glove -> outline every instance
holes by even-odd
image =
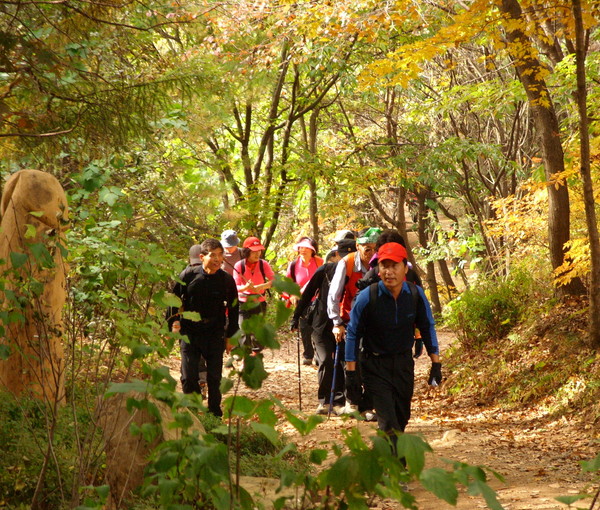
[[[415,340],[414,349],[414,358],[418,358],[422,355],[423,351],[423,343],[421,339],[417,339]]]
[[[297,319],[292,319],[290,326],[290,331],[294,331],[299,329],[299,320]]]
[[[439,362],[433,362],[430,371],[428,381],[429,386],[438,386],[441,384],[442,380],[441,363]]]
[[[361,399],[362,395],[362,389],[359,380],[358,375],[355,371],[351,371],[345,370],[345,388],[346,396],[349,401],[354,404],[358,404]]]

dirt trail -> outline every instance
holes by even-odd
[[[429,389],[426,380],[430,365],[429,357],[423,356],[416,363],[416,381],[411,420],[405,432],[420,435],[434,448],[434,455],[429,455],[426,467],[445,466],[441,459],[449,459],[488,467],[500,473],[505,479],[505,484],[492,477],[488,482],[496,491],[500,501],[506,510],[551,510],[569,508],[553,499],[556,497],[594,491],[590,476],[581,474],[579,461],[592,459],[597,454],[598,442],[578,424],[565,419],[554,420],[544,416],[538,409],[507,411],[494,407],[486,407],[459,396],[449,396],[443,385],[440,389]],[[296,338],[283,339],[280,351],[264,351],[265,369],[270,374],[260,390],[242,389],[241,393],[253,398],[275,397],[289,408],[298,409],[298,376]],[[329,420],[322,423],[307,437],[302,437],[283,419],[278,429],[302,450],[313,449],[331,441],[342,442],[342,431],[356,425],[367,436],[374,433],[377,424],[332,416]],[[482,498],[470,496],[461,489],[457,507],[452,506],[437,499],[414,481],[409,487],[420,508],[426,510],[441,510],[450,509],[469,510],[486,507]],[[303,412],[311,414],[317,406],[317,370],[315,366],[301,366]],[[442,353],[454,339],[450,333],[439,330],[438,335]],[[388,501],[382,501],[372,508],[397,509],[399,504]],[[172,375],[178,378],[178,358],[172,360]],[[589,507],[590,499],[579,503],[578,507]]]
[[[504,476],[505,484],[494,479],[490,481],[504,507],[509,510],[551,510],[568,507],[556,501],[555,497],[575,494],[593,489],[589,486],[589,478],[581,474],[579,461],[592,459],[597,453],[598,443],[575,424],[563,419],[551,421],[535,409],[508,412],[497,408],[479,406],[475,403],[448,395],[444,388],[430,390],[425,382],[431,361],[424,355],[416,363],[417,380],[411,420],[406,432],[422,435],[434,449],[435,455],[428,458],[428,467],[435,465],[443,466],[442,458],[490,467]],[[243,391],[255,397],[275,396],[291,408],[298,409],[298,378],[296,340],[289,338],[278,352],[264,352],[265,368],[270,374],[260,391]],[[282,423],[279,429],[302,449],[310,449],[332,440],[341,441],[341,431],[358,423],[361,432],[368,435],[374,432],[376,424],[335,417],[331,417],[307,437],[301,437],[288,423]],[[471,497],[462,490],[457,507],[443,503],[414,482],[409,486],[421,509],[429,510],[486,508],[482,498]],[[312,413],[317,405],[316,367],[301,366],[303,412]],[[443,353],[453,339],[450,333],[441,331],[438,336]],[[380,502],[378,508],[398,508],[392,502]]]

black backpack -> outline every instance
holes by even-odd
[[[267,278],[266,278],[262,259],[259,259],[259,266],[263,279],[264,282],[267,282]],[[241,275],[243,276],[245,273],[246,265],[245,260],[247,259],[242,259],[241,264]]]

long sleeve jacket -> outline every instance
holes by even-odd
[[[228,339],[239,330],[238,321],[239,308],[237,290],[233,277],[221,269],[212,274],[207,274],[201,265],[187,267],[179,276],[182,283],[176,282],[172,292],[181,299],[183,311],[196,312],[200,314],[200,321],[195,321],[181,317],[179,308],[172,308],[170,312],[169,325],[175,320],[181,320],[181,333],[185,334],[189,332],[209,332],[217,334],[225,330],[225,325],[228,325],[225,335]]]
[[[356,344],[362,340],[362,350],[380,355],[391,355],[411,352],[414,344],[414,330],[415,326],[419,329],[428,354],[439,354],[439,349],[433,316],[428,302],[422,288],[417,286],[418,296],[416,307],[408,283],[404,282],[399,296],[396,300],[381,281],[377,285],[377,299],[376,306],[370,306],[371,293],[369,288],[365,289],[359,293],[351,312],[350,322],[346,331],[346,361],[356,361]]]
[[[337,263],[331,262],[319,267],[306,285],[300,299],[294,312],[293,318],[296,322],[302,315],[308,307],[315,296],[317,296],[316,311],[311,325],[315,333],[321,336],[326,328],[332,330],[333,324],[327,313],[327,300],[330,284],[336,269]]]

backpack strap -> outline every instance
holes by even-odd
[[[263,261],[262,259],[259,259],[259,266],[263,279],[264,282],[267,282],[267,279],[265,273]],[[241,259],[241,275],[245,280],[245,272],[246,268],[245,259]]]
[[[267,283],[267,279],[266,277],[264,268],[263,261],[262,259],[259,259],[259,267],[263,278],[263,282]]]
[[[369,291],[370,295],[368,307],[368,313],[372,316],[376,309],[376,304],[378,296],[378,282],[369,285]],[[418,303],[419,297],[419,293],[417,287],[414,283],[406,281],[409,287],[412,297],[414,309],[416,314]]]
[[[290,268],[290,272],[291,278],[295,283],[296,281],[296,273],[295,275],[296,264],[298,259],[296,257],[291,263]]]
[[[354,271],[355,257],[356,252],[351,252],[353,253],[348,254],[345,259],[346,265],[346,277],[349,278]]]
[[[415,308],[415,314],[418,306],[419,294],[417,287],[413,282],[407,281],[406,282],[410,289],[413,300],[414,310]]]
[[[369,317],[373,317],[376,309],[377,300],[378,296],[378,283],[374,283],[369,286],[369,295],[370,293],[368,308]]]

